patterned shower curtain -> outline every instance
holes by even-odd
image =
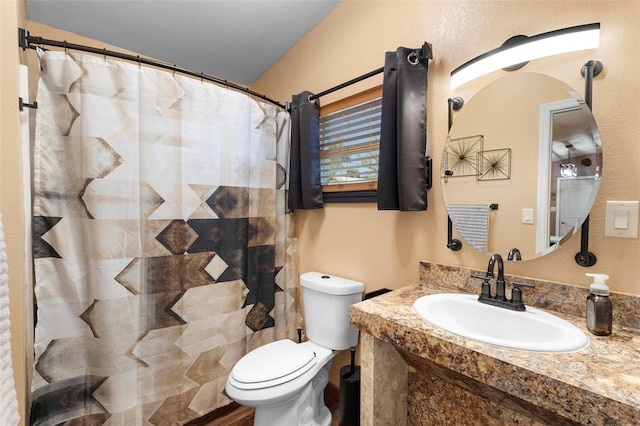
[[[34,241],[36,314],[34,379],[32,385],[31,425],[182,425],[231,402],[224,393],[225,380],[235,362],[251,349],[274,340],[296,337],[297,284],[296,243],[290,216],[285,214],[286,165],[289,141],[289,116],[275,107],[254,101],[246,95],[172,73],[95,56],[61,52],[39,52],[41,64],[34,157]]]

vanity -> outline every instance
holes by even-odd
[[[584,349],[570,353],[534,352],[502,348],[471,340],[442,330],[421,319],[413,310],[413,304],[419,297],[436,293],[463,293],[478,294],[480,285],[472,276],[482,272],[473,269],[423,262],[420,266],[420,282],[353,305],[350,315],[351,324],[360,331],[361,397],[361,425],[444,425],[483,424],[568,425],[580,424],[603,425],[632,425],[640,423],[640,297],[622,294],[612,293],[614,308],[613,335],[605,337],[590,335],[585,326],[585,301],[589,289],[565,284],[506,275],[508,290],[512,281],[525,281],[536,286],[524,294],[525,304],[551,313],[572,323],[587,335],[590,344]]]

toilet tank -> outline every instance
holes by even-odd
[[[349,312],[351,305],[361,301],[364,288],[363,283],[318,272],[308,272],[300,275],[306,333],[309,340],[324,347],[334,350],[343,350],[357,345],[358,339],[358,331],[349,325]]]

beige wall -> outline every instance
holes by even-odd
[[[603,183],[591,214],[590,251],[597,255],[597,264],[589,269],[579,266],[573,258],[580,249],[580,238],[576,235],[564,246],[545,257],[505,266],[508,273],[587,286],[591,283],[585,272],[609,273],[611,289],[640,295],[640,239],[604,238],[605,200],[640,200],[640,82],[638,50],[640,46],[640,2],[584,1],[373,1],[344,0],[258,80],[251,88],[283,102],[289,100],[292,94],[308,90],[316,93],[380,67],[384,62],[384,53],[400,46],[419,47],[425,41],[432,43],[434,58],[430,65],[428,83],[427,155],[432,156],[436,178],[447,133],[447,98],[457,96],[467,99],[490,82],[507,74],[500,71],[466,84],[454,91],[449,90],[449,72],[473,57],[499,46],[508,38],[518,34],[533,35],[569,26],[601,22],[601,40],[599,49],[533,61],[520,71],[544,73],[563,81],[580,93],[584,93],[584,81],[579,70],[587,59],[599,59],[606,69],[594,82],[593,112],[600,129],[604,147]],[[374,204],[328,204],[324,210],[297,211],[300,272],[315,270],[363,281],[367,292],[384,287],[394,289],[418,282],[418,265],[421,260],[485,269],[489,257],[465,246],[459,253],[447,249],[447,215],[438,178],[428,195],[429,206],[427,212],[402,212],[378,211]],[[375,77],[321,99],[322,105],[379,84],[382,78]],[[342,353],[335,361],[331,373],[331,383],[339,383],[338,367],[348,362],[348,357]]]
[[[27,392],[26,380],[25,321],[25,300],[23,269],[24,261],[22,237],[23,221],[20,213],[22,204],[21,191],[20,127],[18,106],[19,82],[18,68],[19,64],[19,50],[17,42],[17,28],[25,23],[25,11],[24,0],[0,0],[0,7],[0,93],[0,211],[2,215],[8,262],[11,332],[12,362],[21,418],[21,424],[25,424],[25,404]]]
[[[604,62],[605,72],[594,81],[593,111],[601,131],[604,148],[604,169],[602,186],[591,215],[590,249],[599,259],[593,268],[585,268],[576,264],[574,257],[579,250],[580,237],[575,237],[557,251],[539,259],[506,266],[506,272],[586,286],[590,283],[584,272],[602,272],[611,275],[610,286],[617,291],[640,294],[640,240],[604,237],[604,200],[640,200],[640,116],[639,59],[637,52],[640,45],[640,2],[586,1],[582,2],[498,1],[343,1],[253,85],[253,89],[283,102],[302,90],[321,91],[381,66],[386,52],[398,46],[419,47],[425,40],[433,45],[434,60],[430,63],[428,97],[428,154],[433,157],[435,171],[440,170],[441,154],[447,134],[447,98],[460,95],[467,100],[483,86],[508,73],[500,71],[467,84],[454,91],[448,89],[450,71],[475,56],[500,45],[513,34],[532,35],[564,27],[601,21],[601,43],[598,49],[534,61],[520,71],[544,73],[563,81],[580,93],[584,93],[584,81],[578,72],[585,61],[594,58]],[[297,213],[301,271],[318,270],[363,281],[368,291],[384,287],[395,288],[417,282],[419,260],[472,267],[486,268],[488,257],[465,246],[459,253],[447,250],[447,219],[440,183],[437,178],[428,195],[429,211],[420,213],[377,211],[374,204],[330,204],[320,211],[301,211]],[[321,99],[323,104],[379,83],[375,78]]]

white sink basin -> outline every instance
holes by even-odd
[[[507,309],[480,303],[475,295],[463,294],[434,294],[421,297],[415,301],[413,307],[418,316],[437,327],[460,336],[497,346],[514,349],[547,352],[575,352],[587,347],[590,341],[583,332],[571,323],[548,313],[528,306],[524,312],[511,311]]]

